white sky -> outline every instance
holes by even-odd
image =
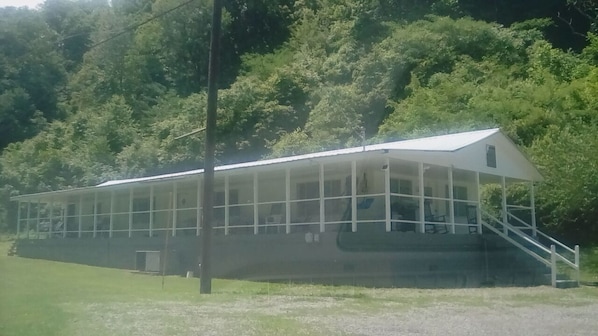
[[[0,0],[0,7],[12,6],[17,7],[21,7],[26,6],[33,9],[34,8],[38,5],[44,2],[44,0]]]

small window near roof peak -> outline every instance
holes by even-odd
[[[496,156],[496,150],[494,145],[487,145],[486,148],[486,154],[487,166],[490,167],[495,168],[497,167]]]

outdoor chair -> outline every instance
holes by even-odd
[[[276,203],[271,205],[270,215],[265,218],[265,224],[267,225],[265,229],[266,233],[280,233],[280,226],[275,224],[282,224],[283,215],[282,211],[283,207],[283,203]],[[271,225],[277,225],[275,226],[269,226]]]
[[[431,205],[431,200],[425,200],[424,205],[424,210],[425,230],[426,233],[440,233],[444,234],[448,233],[448,228],[446,222],[446,215],[435,215],[432,210]],[[434,224],[436,223],[442,223],[440,224]]]
[[[469,225],[468,228],[470,234],[477,234],[478,232],[477,207],[476,205],[467,205],[467,221]]]

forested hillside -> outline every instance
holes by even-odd
[[[226,0],[223,23],[217,141],[217,158],[222,164],[350,146],[361,142],[361,133],[371,142],[500,126],[539,167],[546,180],[537,190],[538,219],[547,229],[569,241],[579,243],[598,242],[598,34],[598,3],[594,0],[475,1],[464,0]],[[203,138],[199,136],[175,141],[175,137],[203,125],[205,117],[211,0],[111,0],[48,0],[36,10],[0,7],[0,178],[3,226],[12,226],[9,195],[97,184],[106,180],[202,167]]]

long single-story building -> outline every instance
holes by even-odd
[[[564,263],[579,272],[578,248],[570,248],[543,234],[536,227],[533,184],[542,180],[540,173],[512,141],[498,129],[484,130],[393,142],[215,167],[213,276],[262,280],[312,281],[339,284],[351,283],[377,286],[472,287],[488,284],[556,284],[556,262]],[[165,264],[169,273],[197,272],[200,248],[203,169],[178,173],[105,182],[97,186],[16,196],[11,199],[18,203],[18,234],[17,253],[21,256],[158,272]],[[511,204],[506,192],[512,185],[528,193],[523,204]],[[500,190],[501,204],[485,204],[483,191]]]

